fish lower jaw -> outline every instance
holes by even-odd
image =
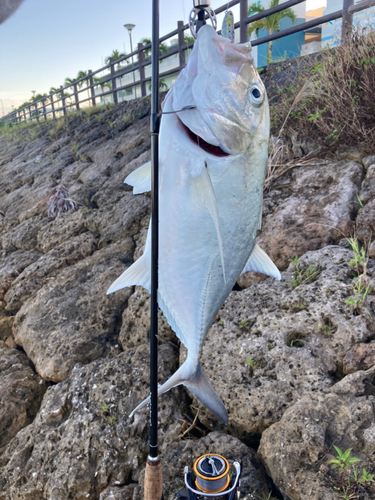
[[[207,142],[191,130],[180,120],[183,128],[192,142],[204,151],[213,155],[217,157],[225,157],[230,156],[230,154],[222,150],[219,146],[213,145]]]

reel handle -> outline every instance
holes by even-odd
[[[147,459],[146,466],[144,484],[144,500],[162,500],[162,471],[160,459],[158,456],[157,459],[151,459],[149,456]]]

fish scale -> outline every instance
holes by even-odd
[[[268,257],[256,244],[256,235],[259,224],[268,151],[269,125],[269,113],[266,92],[251,58],[249,44],[237,45],[220,36],[209,26],[202,26],[187,65],[165,98],[160,133],[159,164],[159,276],[158,303],[173,330],[188,350],[187,360],[158,390],[159,395],[181,383],[220,419],[227,424],[228,418],[224,405],[206,376],[199,361],[205,338],[214,319],[240,274],[251,270],[263,272],[280,280],[280,273]],[[151,233],[149,228],[144,254],[114,282],[107,293],[135,284],[142,285],[150,291],[151,247]],[[125,181],[134,187],[134,193],[140,193],[151,188],[149,163],[129,175]],[[134,411],[144,406],[150,398],[146,398]],[[194,108],[179,111],[189,106]]]

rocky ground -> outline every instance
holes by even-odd
[[[147,97],[127,104],[69,116],[58,123],[41,123],[0,138],[0,500],[141,500],[148,438],[148,409],[129,419],[129,413],[148,393],[149,294],[137,286],[106,297],[106,289],[142,252],[150,214],[150,196],[134,194],[123,181],[127,174],[150,159],[149,103]],[[172,499],[183,484],[183,467],[205,452],[217,452],[243,461],[242,499],[337,500],[354,491],[361,499],[375,499],[374,481],[361,481],[330,467],[329,459],[337,455],[333,445],[357,458],[358,476],[375,473],[375,155],[375,151],[341,147],[335,154],[297,163],[274,182],[264,197],[263,228],[258,240],[282,272],[281,282],[251,273],[242,276],[220,311],[206,341],[202,358],[205,369],[229,412],[229,425],[224,427],[180,386],[160,398],[160,447],[164,478],[164,499]],[[186,355],[162,315],[160,323],[160,381],[166,381]],[[50,192],[60,183],[69,188],[70,198],[81,203],[78,209],[54,218],[47,216],[47,200]],[[297,157],[307,145],[296,134],[292,146]],[[358,239],[360,252],[353,252],[350,237]],[[360,257],[361,246],[371,258]]]

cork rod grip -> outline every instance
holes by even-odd
[[[162,500],[162,471],[160,459],[154,460],[150,460],[148,457],[146,464],[145,476],[144,485],[144,500]]]

